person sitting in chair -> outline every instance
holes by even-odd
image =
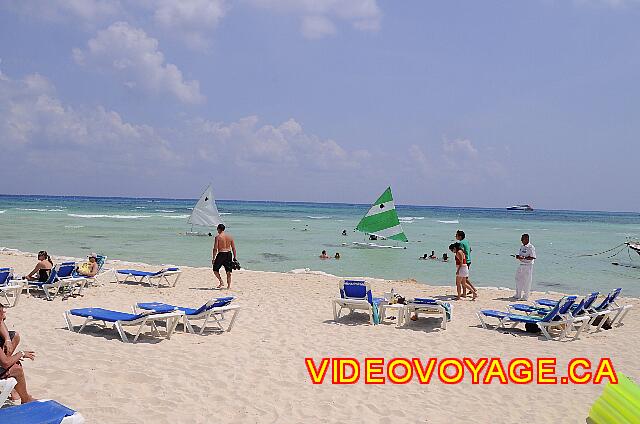
[[[11,395],[11,399],[16,401],[19,399],[22,404],[36,400],[28,393],[24,371],[20,361],[26,358],[34,360],[36,354],[32,351],[15,351],[21,339],[16,331],[9,331],[5,323],[6,315],[6,309],[0,304],[0,379],[15,378],[17,382],[14,390]]]
[[[48,279],[50,274],[53,267],[53,263],[50,257],[46,251],[39,251],[38,254],[38,262],[33,270],[29,274],[25,276],[25,279],[32,281],[46,282]]]

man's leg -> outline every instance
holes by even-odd
[[[223,286],[223,282],[220,274],[219,271],[215,271],[214,269],[214,274],[218,280],[219,282],[219,286],[218,284],[217,288],[222,288]]]
[[[229,271],[226,272],[227,280],[227,288],[229,289],[231,285],[231,277],[232,273]]]
[[[522,279],[520,267],[519,267],[516,273],[515,281],[516,285],[515,297],[516,299],[520,299],[522,295]]]
[[[525,300],[528,300],[530,293],[532,285],[532,267],[529,267],[525,280],[525,284],[523,292],[523,296]]]

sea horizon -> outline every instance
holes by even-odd
[[[69,195],[25,194],[10,194],[0,193],[0,197],[34,197],[57,198],[80,199],[117,199],[130,200],[189,201],[197,202],[198,198],[182,197],[163,197],[109,196]],[[370,206],[370,203],[348,202],[330,202],[291,200],[271,200],[249,199],[231,199],[215,198],[216,202],[274,203],[295,204],[339,205],[356,206]],[[440,208],[480,210],[494,210],[498,211],[505,210],[509,207],[517,204],[501,207],[493,206],[472,206],[450,205],[425,205],[406,203],[395,203],[396,206],[405,207],[434,208]],[[640,211],[632,211],[597,209],[576,209],[534,208],[535,211],[548,212],[604,213],[630,215],[638,215],[640,218]],[[528,212],[514,211],[509,211],[515,214]]]

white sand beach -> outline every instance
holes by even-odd
[[[504,333],[482,329],[475,314],[481,308],[505,309],[512,291],[480,288],[478,301],[465,300],[454,302],[453,318],[446,331],[439,330],[439,321],[425,318],[398,329],[393,321],[374,326],[368,324],[368,317],[363,314],[333,322],[331,300],[338,295],[336,277],[313,274],[291,274],[249,271],[235,272],[232,290],[214,291],[214,276],[209,268],[182,267],[183,273],[175,288],[156,288],[135,284],[106,283],[87,289],[82,297],[49,301],[24,295],[17,306],[8,310],[7,325],[22,335],[21,349],[37,351],[37,360],[25,362],[29,391],[37,398],[52,398],[79,411],[91,423],[335,423],[455,423],[469,422],[492,423],[537,422],[584,423],[592,403],[602,393],[603,385],[520,385],[510,384],[472,385],[467,378],[462,384],[446,385],[434,378],[430,384],[382,385],[332,385],[328,377],[322,385],[312,385],[303,358],[351,357],[364,361],[365,357],[395,358],[500,357],[505,363],[516,357],[557,357],[559,371],[572,357],[586,357],[596,362],[602,357],[610,357],[616,370],[640,380],[637,355],[640,350],[640,299],[622,296],[619,303],[635,305],[621,326],[604,332],[583,334],[577,341],[550,342],[523,332]],[[170,340],[143,335],[137,343],[123,343],[114,330],[87,329],[81,335],[66,329],[62,312],[75,307],[100,307],[129,312],[137,301],[163,301],[177,305],[198,307],[212,297],[232,294],[243,308],[231,332],[196,335],[176,331]],[[456,287],[434,287],[411,281],[389,281],[370,279],[375,295],[394,289],[406,297],[452,295]],[[35,256],[13,252],[1,252],[0,265],[13,267],[17,275],[29,272],[35,264]],[[133,265],[108,261],[107,268],[128,268]],[[141,269],[156,270],[161,267],[135,263]],[[544,293],[534,292],[532,298],[542,297]],[[559,298],[561,294],[547,294],[543,296]]]

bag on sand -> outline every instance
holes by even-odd
[[[537,325],[536,323],[525,323],[525,326],[526,332],[533,333],[540,333],[541,330],[540,329]]]
[[[597,327],[603,319],[607,319],[606,320],[602,325],[602,329],[608,330],[612,328],[612,320],[604,315],[600,315],[593,321],[591,325]]]

